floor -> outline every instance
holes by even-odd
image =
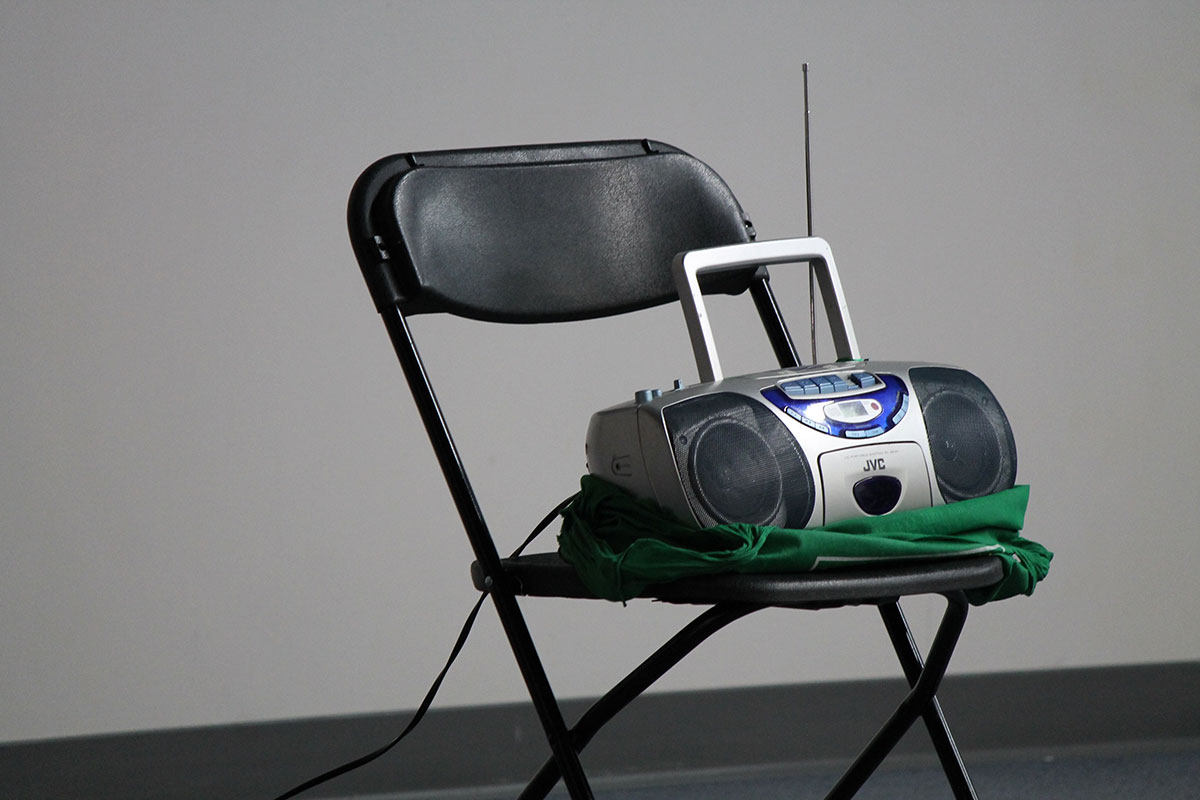
[[[1200,800],[1200,740],[1179,740],[1123,747],[1111,745],[1050,753],[1025,751],[966,755],[966,760],[979,800],[1190,800]],[[792,767],[593,780],[597,800],[724,800],[748,798],[755,800],[796,800],[800,798],[822,798],[840,775],[841,764],[805,764]],[[927,759],[890,759],[858,793],[855,800],[954,800],[939,767]],[[510,800],[519,794],[519,787],[499,787],[478,791],[390,796],[396,800]],[[556,800],[567,797],[560,788],[551,795]]]

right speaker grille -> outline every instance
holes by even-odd
[[[923,414],[939,489],[946,502],[953,502],[994,493],[1012,487],[1015,482],[1017,463],[1015,443],[1008,420],[993,394],[981,380],[965,370],[939,367],[921,367],[910,369],[909,374]]]

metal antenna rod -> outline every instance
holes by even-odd
[[[803,82],[805,172],[807,227],[807,235],[812,238],[813,232],[810,143],[809,118],[808,77],[808,62],[802,64]],[[815,291],[815,269],[810,261],[809,271],[810,339],[811,344],[812,364],[817,364],[816,333]]]
[[[808,71],[809,65],[806,61],[802,66],[803,80],[804,128],[805,170],[806,196],[807,226],[807,235],[811,238],[813,231],[811,172],[809,116],[808,81]]]

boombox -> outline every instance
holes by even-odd
[[[677,256],[673,268],[701,379],[697,385],[639,391],[631,401],[595,413],[590,421],[586,447],[589,471],[702,526],[737,522],[798,528],[818,526],[844,519],[938,505],[994,493],[1015,485],[1016,451],[1011,427],[995,396],[978,377],[961,368],[918,362],[871,362],[860,356],[832,254],[824,240],[812,237],[743,244],[693,251]],[[728,378],[722,376],[698,281],[701,272],[800,262],[813,264],[839,359],[834,363],[770,371]]]

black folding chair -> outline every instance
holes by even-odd
[[[876,605],[912,690],[827,796],[833,799],[853,796],[918,717],[923,719],[957,799],[976,797],[935,695],[965,621],[968,606],[963,591],[995,584],[1003,577],[998,558],[974,557],[869,570],[777,575],[725,574],[649,586],[639,597],[708,607],[567,727],[518,603],[518,597],[594,598],[556,552],[500,558],[407,325],[409,315],[442,312],[492,322],[539,323],[607,317],[678,300],[670,265],[679,252],[753,241],[755,230],[724,182],[706,165],[673,147],[650,139],[400,154],[377,161],[360,176],[350,196],[348,219],[353,247],[378,311],[383,318],[476,558],[470,572],[477,588],[490,594],[547,737],[552,755],[519,797],[525,800],[545,797],[561,777],[574,800],[593,797],[578,756],[599,729],[710,635],[736,619],[767,607],[819,609],[862,604]],[[781,367],[800,363],[773,295],[765,266],[712,275],[702,286],[704,292],[750,293]],[[911,636],[897,599],[914,594],[941,594],[948,602],[941,624],[924,660]]]

